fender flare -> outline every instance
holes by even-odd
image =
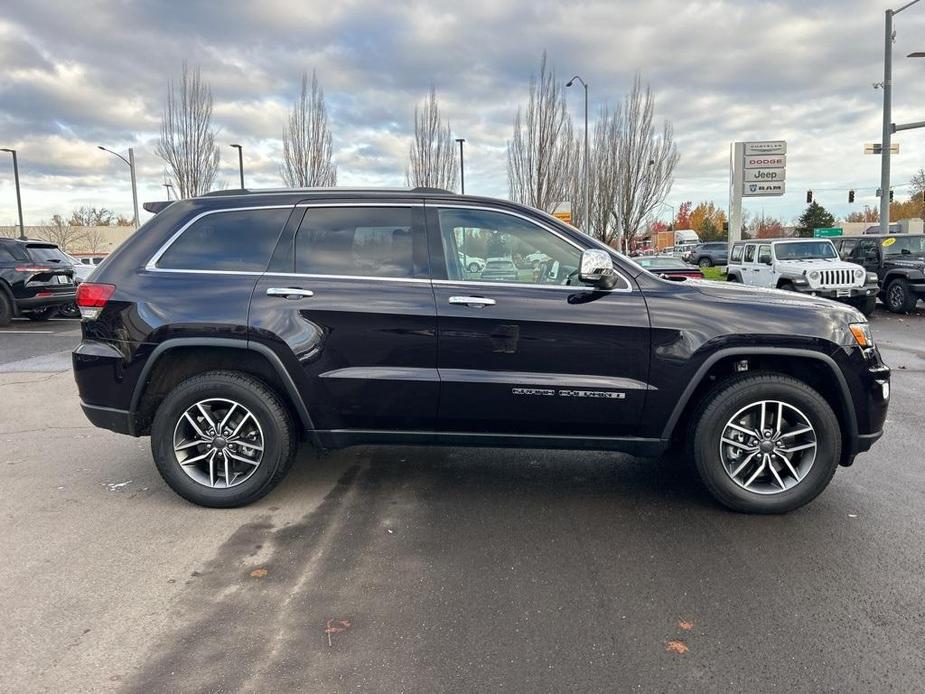
[[[744,284],[741,273],[741,269],[730,269],[727,264],[726,277],[736,277],[738,282]]]
[[[677,423],[687,406],[695,390],[701,383],[710,369],[721,359],[732,356],[754,356],[767,355],[801,357],[814,359],[824,364],[836,378],[841,394],[842,406],[847,419],[848,433],[853,445],[858,436],[856,413],[853,400],[845,378],[835,361],[829,356],[820,352],[807,349],[764,347],[737,347],[721,349],[710,355],[699,368],[685,389],[666,423],[661,436],[662,440],[669,440],[672,436]]]
[[[172,338],[159,343],[147,358],[134,388],[130,406],[130,414],[136,415],[150,373],[159,358],[172,349],[187,347],[218,347],[248,350],[259,354],[264,357],[275,371],[295,407],[299,420],[306,431],[314,432],[315,428],[305,403],[294,381],[277,354],[264,344],[244,339],[224,338],[193,337],[189,338]]]
[[[884,278],[880,287],[884,288],[890,284],[894,279],[902,279],[908,281],[916,281],[909,276],[918,272],[911,269],[891,269]]]

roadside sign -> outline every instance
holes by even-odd
[[[784,181],[774,182],[763,183],[759,182],[743,183],[742,195],[747,197],[766,196],[780,196],[784,194],[785,190],[785,184]]]
[[[744,158],[744,169],[779,168],[784,168],[786,165],[786,155],[746,155]]]
[[[816,238],[822,238],[839,237],[843,235],[843,228],[833,227],[828,228],[817,228],[813,230],[813,236]]]
[[[761,182],[780,181],[784,180],[785,174],[785,169],[749,169],[744,172],[744,182]]]
[[[785,141],[771,141],[745,142],[745,155],[785,155],[787,150]]]

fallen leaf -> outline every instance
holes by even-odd
[[[666,651],[668,652],[682,655],[688,653],[689,649],[687,645],[683,641],[677,640],[670,640],[666,642]]]
[[[678,628],[686,631],[690,631],[694,628],[694,624],[692,621],[684,620],[679,620],[678,624]]]
[[[250,572],[250,576],[256,578],[262,578],[268,575],[268,569],[260,567]]]
[[[351,624],[349,620],[337,620],[327,619],[324,633],[337,633],[345,631],[350,628]]]

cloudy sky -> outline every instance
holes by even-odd
[[[672,121],[682,160],[668,202],[711,200],[726,207],[729,143],[734,140],[787,139],[789,150],[787,195],[746,202],[746,210],[793,219],[805,205],[805,190],[813,187],[817,199],[839,215],[872,203],[879,180],[879,157],[863,155],[863,143],[879,141],[882,94],[870,85],[882,79],[883,9],[878,0],[753,1],[609,0],[568,3],[539,0],[458,0],[454,2],[413,2],[370,0],[174,0],[5,0],[0,8],[0,146],[18,149],[26,225],[84,204],[105,206],[130,216],[131,198],[127,166],[95,147],[99,143],[121,152],[135,147],[141,200],[164,199],[164,165],[153,152],[167,80],[178,75],[183,60],[199,65],[214,94],[214,119],[221,150],[220,184],[236,186],[237,160],[228,143],[244,143],[248,187],[278,187],[282,128],[303,71],[316,69],[328,99],[340,185],[403,185],[414,105],[433,83],[456,136],[466,137],[466,192],[506,197],[505,149],[515,108],[526,100],[529,79],[545,49],[563,81],[578,72],[590,83],[592,115],[601,103],[619,101],[638,70],[656,91],[658,116]],[[912,50],[925,50],[925,2],[897,16],[894,55],[894,122],[925,119],[925,59],[906,59]],[[925,130],[897,134],[902,153],[894,159],[894,184],[904,184],[925,162]],[[0,225],[14,224],[16,215],[9,156],[0,155]],[[578,124],[582,119],[580,93],[569,91],[569,106]],[[848,188],[858,189],[857,204],[847,206]]]

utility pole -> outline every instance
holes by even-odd
[[[6,148],[2,148],[0,151],[11,153],[13,162],[14,177],[15,189],[16,193],[19,225],[20,234],[19,235],[20,240],[25,240],[26,238],[24,232],[23,217],[21,201],[21,195],[19,179],[17,154],[15,150]]]
[[[243,146],[239,144],[231,144],[230,146],[238,150],[239,165],[240,187],[243,191],[245,187],[244,182],[243,155]]]
[[[889,234],[889,207],[891,139],[892,133],[899,129],[911,129],[911,127],[921,127],[919,123],[898,127],[893,125],[891,115],[892,69],[893,17],[909,7],[915,4],[920,0],[912,0],[895,11],[888,8],[885,12],[884,60],[883,101],[881,152],[880,213],[880,233]]]
[[[136,230],[139,226],[138,198],[133,148],[128,149],[129,158],[127,159],[118,153],[108,149],[102,145],[98,145],[98,149],[114,155],[124,162],[130,169],[133,201],[134,216],[133,223]]]
[[[464,160],[463,155],[464,145],[465,139],[461,138],[456,138],[456,140],[459,144],[460,168],[460,178],[461,194],[465,194],[464,171]]]

